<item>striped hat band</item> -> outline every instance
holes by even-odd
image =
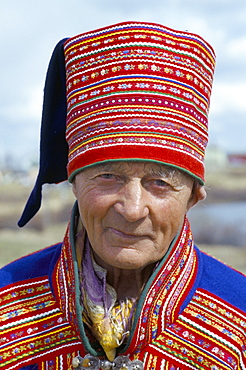
[[[77,172],[84,168],[104,161],[127,160],[141,160],[158,162],[178,167],[204,182],[204,154],[208,139],[208,114],[215,60],[213,49],[199,36],[185,32],[173,30],[156,24],[137,22],[125,22],[70,38],[64,44],[66,76],[67,105],[66,139],[69,147],[68,164],[68,175],[71,182]]]

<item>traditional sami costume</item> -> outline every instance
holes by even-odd
[[[245,369],[246,287],[245,276],[201,252],[195,246],[187,218],[162,260],[157,263],[138,300],[119,303],[112,288],[106,284],[105,273],[90,257],[90,244],[79,218],[76,204],[63,242],[15,261],[0,270],[0,320],[1,324],[0,347],[0,369],[46,370],[91,369],[147,369],[201,369],[208,370]],[[72,182],[78,171],[106,161],[148,161],[173,166],[189,174],[202,185],[204,181],[204,154],[208,138],[208,113],[214,66],[214,52],[210,45],[200,37],[191,33],[173,30],[157,24],[136,22],[124,22],[61,41],[53,53],[46,80],[41,135],[41,148],[40,169],[36,183],[19,223],[22,227],[40,208],[42,184],[67,180]],[[105,330],[105,318],[110,331]]]
[[[144,363],[144,369],[202,369],[206,370],[245,369],[246,363],[245,331],[246,327],[246,291],[245,276],[228,267],[202,252],[194,246],[188,220],[186,219],[182,229],[173,242],[163,260],[159,262],[144,289],[137,303],[129,336],[117,349],[116,356],[128,356],[131,361],[138,359]],[[79,357],[84,358],[88,353],[96,358],[105,359],[105,353],[82,319],[81,293],[78,262],[75,245],[77,210],[75,206],[70,224],[63,242],[13,262],[1,270],[0,279],[1,286],[0,295],[1,308],[0,369],[51,370],[65,370],[72,369],[73,360]]]

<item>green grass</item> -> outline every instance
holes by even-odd
[[[29,254],[53,244],[57,243],[63,240],[66,228],[66,224],[59,224],[46,229],[45,231],[37,231],[30,229],[15,229],[17,230],[6,229],[0,230],[0,267],[4,266],[10,262],[23,256]]]

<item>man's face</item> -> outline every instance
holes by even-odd
[[[97,165],[80,172],[76,177],[73,186],[73,190],[78,200],[79,209],[82,222],[87,231],[88,237],[97,260],[101,261],[104,267],[110,266],[122,269],[141,269],[160,260],[165,254],[171,242],[182,226],[186,212],[195,202],[192,195],[193,181],[191,177],[169,167],[155,163],[143,162],[129,162],[123,161]]]

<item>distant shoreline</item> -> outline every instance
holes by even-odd
[[[220,188],[213,189],[209,189],[208,187],[207,192],[207,197],[204,203],[208,204],[221,203],[237,202],[246,201],[246,189],[244,190],[238,190],[218,189]]]
[[[235,202],[246,201],[246,166],[242,167],[229,167],[223,170],[217,169],[219,170],[213,172],[207,171],[206,175],[206,179],[205,186],[207,193],[207,198],[205,203],[209,204],[214,203],[231,202]]]

